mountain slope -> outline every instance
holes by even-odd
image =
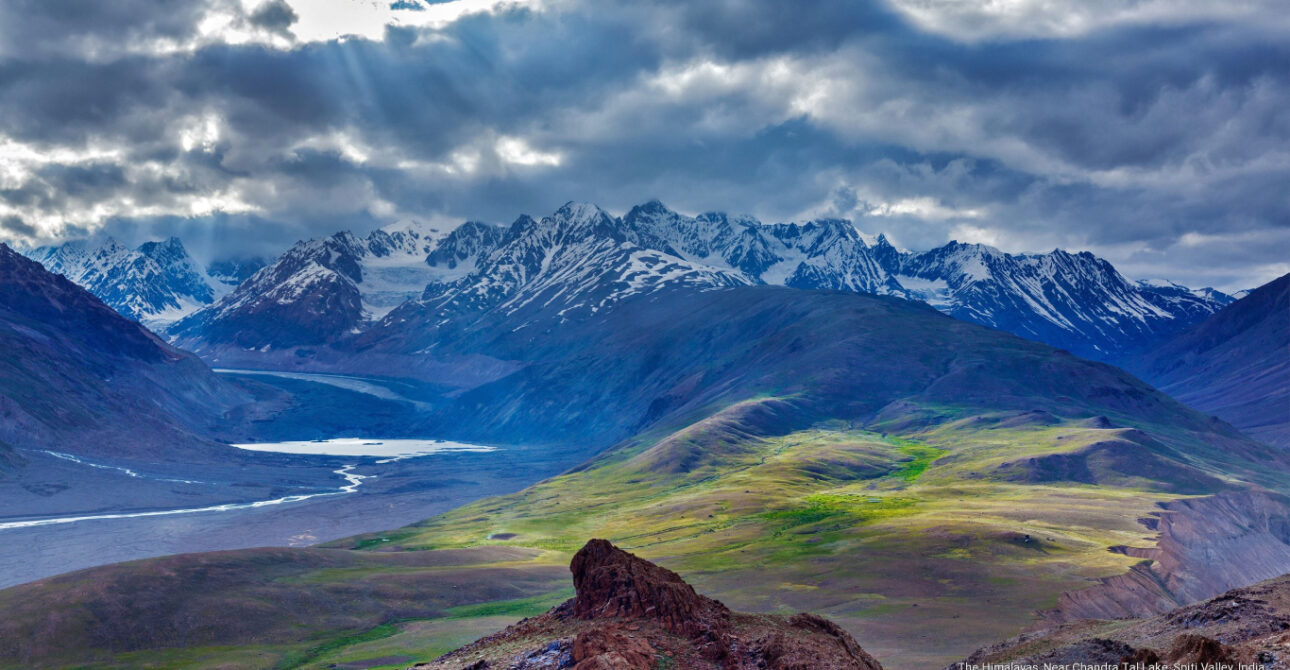
[[[16,447],[44,450],[54,449],[78,455],[147,456],[171,461],[214,446],[201,436],[221,408],[240,399],[239,393],[223,384],[194,356],[171,347],[137,323],[124,318],[77,285],[0,245],[0,333],[4,354],[0,361],[0,403],[5,419],[0,425],[0,441]]]
[[[1124,366],[1190,406],[1220,417],[1255,437],[1271,444],[1290,448],[1290,274],[1252,291],[1196,326],[1145,353],[1124,359]]]
[[[414,356],[442,363],[445,384],[461,370],[485,360],[514,362],[509,368],[498,365],[498,378],[463,391],[431,424],[476,438],[553,439],[573,430],[606,445],[672,416],[689,417],[760,393],[799,394],[803,422],[818,411],[828,416],[872,416],[908,393],[932,394],[927,401],[989,409],[1039,409],[1062,414],[1064,404],[1096,405],[1101,413],[1143,420],[1169,404],[1159,394],[1128,376],[1033,343],[946,317],[926,307],[897,299],[770,287],[738,287],[697,292],[680,288],[626,298],[611,311],[558,314],[543,309],[488,312],[474,321],[387,321],[358,340],[357,355]],[[1168,420],[1208,432],[1215,429],[1195,415]],[[594,405],[552,404],[552,398],[598,397]],[[1134,389],[1102,398],[1092,394],[1095,387]],[[1025,368],[1060,371],[1059,377],[1027,375]],[[1069,389],[1062,385],[1080,377],[1088,380]]]
[[[1159,616],[1126,621],[1086,621],[1027,634],[979,650],[963,661],[971,665],[1083,664],[1090,666],[1110,664],[1114,667],[1125,661],[1144,667],[1154,664],[1167,667],[1221,667],[1213,664],[1279,670],[1290,668],[1290,656],[1286,652],[1290,626],[1290,574],[1227,592],[1203,602],[1173,610]]]
[[[83,242],[71,242],[55,247],[40,247],[27,254],[52,272],[63,275],[91,292],[120,313],[152,327],[163,327],[212,302],[230,290],[228,283],[210,275],[193,261],[179,239],[173,237],[163,241],[147,242],[135,249],[128,249],[111,239],[94,248]]]

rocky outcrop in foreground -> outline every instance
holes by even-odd
[[[783,616],[734,613],[717,601],[698,594],[675,573],[626,552],[603,540],[592,540],[577,553],[570,565],[577,596],[543,615],[525,620],[430,662],[412,666],[418,670],[652,670],[659,667],[701,670],[881,670],[880,664],[866,653],[848,633],[824,618],[809,614]]]
[[[1077,621],[1050,630],[1037,631],[975,652],[961,663],[952,664],[945,670],[955,670],[966,665],[1010,667],[1056,665],[1108,665],[1129,668],[1188,668],[1257,667],[1266,670],[1290,670],[1290,574],[1248,587],[1233,590],[1207,601],[1178,609],[1152,618],[1133,621]]]

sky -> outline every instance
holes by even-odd
[[[841,216],[908,249],[927,249],[952,240],[987,243],[1007,251],[1091,250],[1128,275],[1237,291],[1290,272],[1290,19],[1282,0],[924,0],[784,2],[780,0],[394,0],[6,0],[0,4],[0,238],[25,245],[108,234],[130,243],[177,233],[200,259],[276,254],[296,240],[410,220],[452,224],[471,219],[507,224],[520,214],[546,215],[568,200],[591,201],[617,214],[653,198],[687,214],[720,209],[775,222]]]

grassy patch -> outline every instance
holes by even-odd
[[[892,497],[882,498],[865,495],[835,494],[815,494],[806,497],[801,505],[786,509],[775,510],[763,513],[762,518],[780,524],[773,534],[779,535],[799,527],[812,525],[827,521],[855,526],[875,521],[913,513],[913,508],[917,503],[917,499]]]
[[[908,456],[910,460],[891,475],[908,484],[914,484],[934,461],[947,454],[948,450],[901,438],[889,438],[898,448],[903,455]]]
[[[357,644],[390,637],[399,632],[399,627],[394,623],[384,624],[363,632],[336,637],[302,651],[290,652],[273,666],[273,670],[294,670],[322,657],[340,650]]]
[[[574,592],[571,587],[548,594],[525,598],[489,602],[450,608],[445,612],[445,618],[454,619],[500,616],[520,618],[539,615],[573,596]]]

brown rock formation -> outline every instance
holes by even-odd
[[[592,539],[574,557],[571,564],[576,595],[573,601],[573,616],[586,620],[609,619],[648,619],[657,623],[669,632],[689,638],[712,660],[723,660],[728,654],[728,639],[730,635],[730,611],[721,603],[698,594],[675,573],[619,549],[606,540]]]
[[[652,670],[655,655],[654,650],[644,639],[633,636],[623,630],[609,627],[588,630],[578,635],[573,642],[572,657],[575,663],[574,670]]]
[[[541,616],[524,621],[416,668],[439,670],[506,668],[513,670],[650,670],[660,665],[691,670],[881,670],[881,665],[864,651],[851,636],[835,624],[814,614],[800,614],[789,617],[733,613],[720,602],[696,593],[679,575],[622,550],[604,540],[592,540],[574,556],[571,565],[576,597]]]
[[[1197,634],[1185,634],[1178,637],[1169,651],[1162,660],[1169,664],[1190,664],[1201,665],[1224,664],[1231,666],[1236,665],[1232,650],[1216,640]]]

